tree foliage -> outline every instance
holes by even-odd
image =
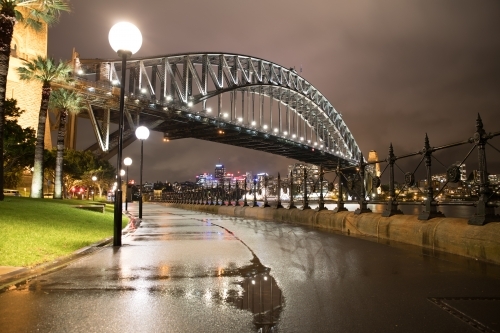
[[[63,176],[63,186],[66,197],[73,186],[84,186],[86,187],[97,186],[99,190],[100,196],[104,190],[110,188],[115,181],[115,169],[107,160],[99,159],[89,151],[82,151],[67,149],[64,151]],[[44,160],[46,180],[55,181],[55,170],[57,149],[44,152]],[[94,182],[92,179],[93,175],[98,179]]]
[[[5,101],[4,108],[6,118],[4,126],[4,132],[3,149],[4,157],[3,161],[4,165],[4,181],[5,187],[12,188],[16,188],[22,176],[23,171],[29,169],[33,164],[35,144],[36,141],[35,132],[32,128],[22,128],[18,123],[19,116],[25,111],[17,107],[17,101],[13,99],[9,99]]]

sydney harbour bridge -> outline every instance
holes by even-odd
[[[272,62],[250,56],[224,53],[189,53],[128,60],[126,64],[125,101],[125,121],[123,139],[124,148],[136,139],[134,133],[136,127],[143,125],[154,131],[162,132],[165,140],[194,138],[263,151],[332,169],[356,165],[363,159],[361,151],[341,115],[321,92],[292,68],[286,68]],[[119,96],[122,65],[121,60],[85,59],[75,58],[75,88],[84,95],[88,103],[88,112],[82,115],[90,118],[98,142],[87,149],[104,158],[109,158],[116,154],[118,143],[118,130],[111,132],[110,124],[119,122]]]

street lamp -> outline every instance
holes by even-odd
[[[132,159],[128,157],[126,157],[123,162],[126,167],[126,175],[125,200],[125,210],[128,211],[128,191],[129,175],[129,171],[128,167],[132,164]]]
[[[140,185],[139,190],[140,188],[139,207],[139,218],[142,218],[142,199],[143,201],[142,194],[142,185],[143,163],[143,143],[149,136],[150,132],[148,128],[144,126],[139,126],[136,130],[135,132],[136,136],[141,142],[141,149],[140,170]]]
[[[93,189],[92,193],[93,195],[93,199],[91,200],[95,201],[95,182],[97,181],[97,177],[96,176],[92,176],[92,178],[91,178],[94,183],[93,184]]]
[[[126,76],[126,62],[127,58],[138,51],[142,44],[142,36],[138,28],[132,24],[127,22],[119,22],[110,29],[108,37],[110,45],[122,60],[121,69],[120,94],[119,119],[119,132],[117,158],[117,171],[121,170],[123,141],[124,113],[125,82]],[[122,203],[121,176],[119,173],[116,178],[119,185],[115,194],[114,217],[114,231],[113,246],[121,246],[122,212]]]

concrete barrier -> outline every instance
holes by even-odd
[[[469,225],[466,219],[456,218],[436,218],[426,221],[419,221],[415,215],[396,215],[389,217],[384,217],[376,213],[368,213],[356,215],[352,212],[340,212],[307,210],[291,209],[276,209],[272,208],[220,206],[180,204],[164,204],[174,207],[236,217],[251,218],[281,222],[285,222],[358,236],[368,236],[383,240],[399,242],[418,246],[433,251],[440,251],[472,258],[500,265],[500,222],[495,222],[482,226]]]

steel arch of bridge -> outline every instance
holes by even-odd
[[[278,142],[315,151],[332,160],[342,160],[343,164],[355,165],[362,157],[359,147],[341,116],[323,94],[292,68],[288,69],[269,61],[244,55],[221,53],[192,53],[171,55],[127,60],[126,111],[129,127],[124,134],[126,139],[133,140],[133,130],[139,123],[143,124],[148,115],[166,113],[174,114],[177,119],[185,118],[221,128],[225,128],[273,139]],[[111,110],[117,110],[117,99],[114,95],[120,85],[121,60],[76,59],[75,64],[75,74],[78,80],[77,86],[88,98],[90,109],[89,116],[93,123],[98,137],[98,146],[104,152],[112,150],[114,146],[110,137],[109,128]],[[163,130],[161,117],[146,123],[154,130]],[[175,133],[172,138],[189,137],[192,135]],[[97,108],[103,110],[98,117],[94,111]],[[223,101],[230,105],[229,109],[222,106]],[[257,118],[255,110],[257,98]]]

